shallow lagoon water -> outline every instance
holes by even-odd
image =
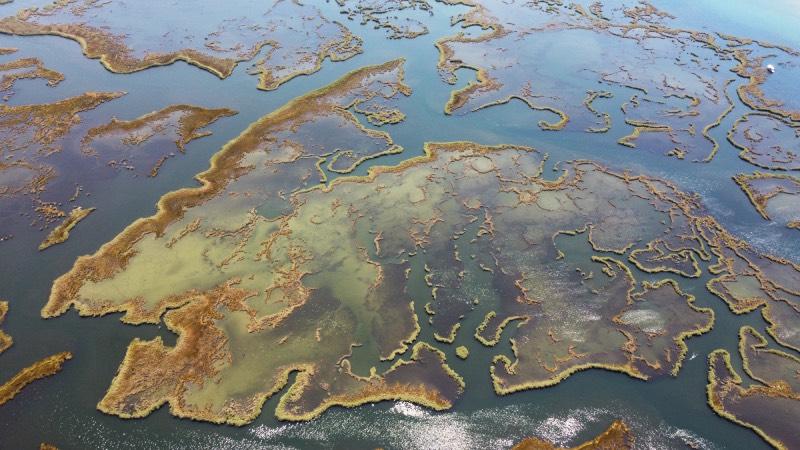
[[[601,432],[615,417],[627,420],[644,448],[671,448],[685,435],[710,448],[768,448],[755,434],[719,417],[705,405],[706,355],[719,346],[736,352],[738,327],[749,324],[763,330],[765,324],[759,315],[733,316],[721,301],[707,292],[701,282],[684,284],[686,290],[698,296],[698,305],[714,308],[717,320],[713,332],[688,340],[690,355],[678,377],[644,382],[600,370],[582,372],[553,387],[496,397],[488,380],[488,363],[497,350],[471,345],[471,355],[465,362],[454,357],[454,347],[473,338],[462,332],[453,345],[445,346],[451,365],[467,379],[468,388],[453,412],[432,413],[411,405],[385,403],[348,410],[334,408],[312,423],[282,424],[272,418],[277,398],[270,399],[256,423],[241,428],[218,426],[176,419],[164,407],[146,419],[127,421],[94,410],[112,378],[130,340],[162,335],[169,344],[176,338],[158,326],[122,326],[115,315],[99,319],[80,319],[73,310],[61,318],[44,321],[38,317],[54,278],[68,270],[77,255],[91,253],[135,219],[152,213],[155,202],[165,192],[194,184],[192,176],[206,168],[211,155],[254,120],[299,95],[325,85],[356,68],[401,56],[406,58],[406,82],[415,92],[398,103],[408,119],[387,129],[405,152],[375,160],[372,164],[392,164],[420,153],[424,141],[471,140],[485,144],[513,143],[533,146],[551,154],[548,169],[558,160],[589,158],[611,166],[673,180],[681,189],[700,193],[706,206],[730,231],[764,251],[800,261],[800,246],[792,230],[762,220],[729,178],[734,174],[753,170],[724,139],[725,132],[746,108],[740,104],[712,133],[723,146],[712,164],[673,160],[642,148],[633,150],[617,145],[616,140],[630,131],[615,107],[598,102],[612,116],[615,127],[604,136],[567,131],[555,133],[540,130],[535,123],[546,115],[514,103],[460,116],[444,116],[441,111],[453,87],[442,82],[436,70],[434,39],[452,33],[448,16],[460,8],[437,6],[428,34],[413,40],[385,41],[382,31],[349,24],[364,39],[365,53],[342,63],[327,64],[313,76],[296,78],[274,92],[259,92],[242,65],[226,81],[182,63],[127,75],[109,74],[96,61],[84,59],[76,43],[53,37],[0,37],[0,46],[20,47],[19,56],[30,54],[42,58],[48,66],[64,72],[66,79],[57,89],[39,88],[41,80],[21,82],[10,104],[49,101],[90,90],[125,90],[128,95],[85,114],[85,125],[110,114],[128,120],[177,102],[236,109],[239,115],[222,119],[208,128],[215,134],[189,144],[186,154],[169,161],[160,177],[148,180],[121,173],[94,180],[79,176],[87,163],[68,147],[61,156],[76,167],[75,178],[83,182],[97,211],[77,227],[69,241],[40,254],[35,251],[42,234],[31,232],[25,221],[15,224],[15,238],[0,247],[0,298],[10,299],[11,309],[4,328],[17,342],[0,360],[0,380],[10,377],[17,369],[55,351],[70,350],[76,355],[61,374],[29,386],[15,401],[0,408],[0,448],[29,448],[48,441],[62,448],[143,448],[257,448],[265,446],[351,448],[391,447],[438,448],[481,448],[507,446],[526,435],[538,435],[563,445],[579,443]],[[463,327],[473,330],[481,318],[469,316]],[[609,87],[620,98],[632,95],[624,89]],[[70,187],[75,180],[66,176],[59,183]],[[470,71],[460,71],[461,80],[471,79]],[[13,11],[13,4],[0,10]]]

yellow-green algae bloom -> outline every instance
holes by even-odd
[[[467,142],[426,143],[423,155],[394,166],[375,166],[364,176],[347,175],[366,160],[401,150],[386,132],[364,127],[356,116],[391,110],[394,98],[412,93],[403,81],[402,59],[358,70],[261,118],[216,154],[209,169],[198,176],[201,186],[165,194],[154,216],[138,220],[93,255],[79,258],[72,270],[57,280],[42,315],[52,317],[74,306],[82,316],[122,312],[127,323],[163,323],[179,336],[174,347],[160,340],[134,340],[99,409],[123,417],[143,417],[167,402],[176,416],[221,423],[244,424],[254,420],[267,398],[280,394],[276,415],[283,420],[309,420],[334,405],[349,406],[384,400],[406,400],[439,410],[452,407],[467,387],[435,342],[419,341],[420,325],[413,304],[424,305],[434,336],[453,343],[463,319],[471,313],[485,318],[473,335],[488,348],[500,343],[508,332],[513,356],[496,355],[488,370],[498,395],[555,384],[578,371],[595,368],[617,371],[641,379],[677,373],[687,350],[683,340],[711,329],[714,312],[694,305],[694,297],[681,289],[681,279],[697,277],[696,261],[709,261],[716,265],[711,285],[740,275],[741,265],[726,267],[732,253],[751,262],[747,269],[776,293],[796,268],[783,261],[759,255],[705,214],[697,199],[658,179],[615,172],[588,160],[562,163],[555,180],[542,175],[547,155],[529,147],[510,145],[488,146]],[[322,168],[343,174],[331,182]],[[639,281],[640,272],[650,273],[654,281]],[[312,138],[325,133],[324,143]]]

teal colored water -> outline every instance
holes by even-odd
[[[420,154],[424,141],[470,140],[485,144],[513,143],[532,146],[549,153],[548,171],[560,160],[593,159],[613,168],[670,179],[683,190],[699,193],[708,209],[727,229],[763,251],[800,261],[800,244],[795,231],[763,220],[729,178],[755,169],[737,157],[738,151],[725,141],[725,133],[747,108],[737,100],[734,111],[711,133],[722,146],[712,164],[675,160],[647,150],[624,148],[615,142],[632,131],[619,110],[618,99],[631,97],[633,89],[605,85],[617,101],[597,100],[597,108],[610,114],[615,127],[606,134],[588,134],[581,131],[542,132],[535,123],[552,115],[514,103],[450,117],[441,113],[453,87],[443,82],[437,73],[435,39],[454,33],[448,17],[467,8],[436,5],[428,25],[430,33],[411,40],[385,40],[384,31],[346,22],[364,41],[364,53],[343,62],[325,63],[319,73],[296,78],[273,92],[256,91],[254,79],[242,64],[225,80],[181,62],[127,75],[110,74],[97,61],[84,58],[77,43],[56,37],[0,37],[0,47],[19,47],[18,56],[35,56],[67,77],[56,89],[43,88],[41,80],[21,81],[8,104],[48,102],[89,91],[126,91],[125,97],[86,113],[59,157],[68,168],[50,189],[71,191],[77,181],[91,194],[90,204],[98,209],[76,228],[69,241],[41,253],[35,250],[43,236],[17,215],[23,210],[1,211],[2,221],[13,227],[14,238],[0,245],[0,298],[10,301],[10,312],[2,328],[15,339],[15,345],[0,357],[0,381],[45,355],[69,349],[75,356],[58,375],[32,384],[10,403],[0,407],[0,449],[33,448],[46,441],[65,449],[105,448],[501,448],[534,434],[564,446],[579,443],[604,430],[613,419],[622,418],[631,426],[640,448],[682,448],[688,440],[704,448],[769,448],[755,433],[721,418],[706,406],[707,354],[720,346],[736,354],[738,328],[747,324],[762,330],[767,326],[758,314],[736,316],[705,289],[706,278],[682,285],[698,299],[696,304],[716,310],[716,323],[711,333],[688,340],[689,355],[679,375],[643,382],[601,370],[582,371],[554,387],[499,397],[492,390],[488,375],[489,363],[498,350],[474,345],[471,334],[462,332],[453,345],[443,345],[451,365],[468,380],[466,393],[451,412],[434,413],[406,403],[383,403],[347,410],[335,407],[311,423],[285,424],[272,417],[278,395],[268,401],[256,422],[241,428],[175,419],[165,406],[143,420],[124,420],[98,412],[94,407],[109,385],[131,339],[161,336],[170,344],[176,338],[160,326],[131,326],[120,324],[118,315],[87,319],[72,311],[59,318],[45,321],[38,316],[54,279],[68,270],[77,256],[93,252],[137,218],[152,214],[157,199],[166,192],[195,184],[193,176],[207,168],[210,156],[254,121],[297,96],[326,85],[354,69],[400,57],[406,58],[406,82],[415,92],[397,103],[407,115],[405,122],[385,128],[405,152],[373,160],[355,170],[360,175],[372,164],[392,164]],[[209,126],[214,135],[189,143],[186,154],[170,160],[161,175],[153,179],[103,171],[77,153],[77,144],[86,129],[110,116],[128,120],[175,103],[232,108],[240,113]],[[783,8],[771,3],[755,11],[745,2],[667,2],[686,27],[707,27],[799,46],[800,36],[792,25],[797,8],[788,0]],[[455,357],[455,346],[470,342],[471,354],[465,362]],[[461,327],[472,331],[483,317],[470,314]],[[460,69],[457,88],[474,78],[474,72]],[[0,6],[0,16],[14,13],[20,4]],[[321,3],[322,12],[335,14],[335,4]],[[420,340],[433,341],[432,332],[424,327]],[[499,351],[509,354],[507,330]],[[547,64],[559,64],[559,55],[551,56]],[[724,60],[721,72],[734,64]],[[417,303],[419,317],[426,317]]]

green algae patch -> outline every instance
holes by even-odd
[[[782,351],[768,348],[766,339],[751,327],[743,327],[740,331],[740,343],[739,348],[745,372],[756,382],[745,381],[732,366],[729,353],[722,349],[714,351],[709,357],[709,382],[707,387],[708,403],[717,414],[733,422],[753,430],[774,447],[780,449],[796,448],[799,444],[796,429],[797,420],[800,415],[800,385],[797,380],[797,374],[800,369],[800,359],[793,355]]]
[[[387,133],[365,129],[351,112],[342,108],[357,101],[363,104],[379,103],[411,92],[402,82],[402,59],[356,71],[329,86],[297,99],[257,121],[213,157],[210,169],[198,176],[202,186],[178,190],[161,198],[157,215],[137,221],[93,256],[81,258],[74,269],[57,281],[43,315],[47,317],[60,314],[74,303],[84,316],[126,310],[123,320],[133,323],[156,322],[169,306],[182,304],[194,294],[229,280],[239,280],[245,288],[275,285],[263,293],[278,312],[305,297],[290,286],[309,273],[302,270],[302,262],[310,257],[302,247],[290,246],[291,253],[273,259],[270,254],[274,246],[288,244],[280,240],[290,234],[289,221],[296,218],[293,202],[287,194],[318,187],[322,179],[316,168],[319,159],[331,157],[340,142],[360,142],[354,161],[397,148]],[[264,279],[251,277],[248,268],[251,261],[243,256],[251,252],[258,263],[274,267],[280,272],[262,271]],[[155,281],[166,274],[183,279],[178,285],[171,281],[137,286],[129,281],[143,278]],[[153,253],[169,255],[161,269],[154,271],[144,255]],[[131,288],[120,292],[117,298],[107,298],[108,287],[113,284],[126,284]],[[327,143],[321,144],[312,137],[323,130],[328,133]],[[371,265],[362,269],[373,276],[378,273],[378,266]],[[314,224],[323,216],[312,214],[302,219]],[[363,255],[356,249],[353,262]],[[135,257],[127,250],[138,248]],[[126,268],[120,273],[115,267]]]
[[[374,229],[354,224],[361,216],[348,201],[323,191],[314,170],[320,158],[333,158],[337,148],[352,144],[352,160],[341,168],[350,170],[367,158],[397,148],[386,133],[363,128],[348,107],[369,111],[411,91],[402,83],[402,59],[356,71],[333,84],[296,100],[256,122],[214,157],[211,169],[198,177],[204,186],[169,194],[161,200],[158,215],[136,222],[94,256],[84,257],[76,268],[61,279],[43,315],[55,315],[73,303],[84,316],[124,310],[123,321],[135,323],[164,321],[179,337],[176,347],[166,347],[160,340],[132,342],[118,375],[97,408],[122,417],[143,417],[167,401],[175,415],[220,423],[245,424],[256,418],[264,401],[284,388],[293,372],[298,374],[278,404],[277,417],[287,420],[308,420],[334,405],[349,406],[389,399],[413,401],[436,409],[448,409],[463,390],[463,381],[444,363],[444,354],[430,346],[414,343],[420,328],[409,298],[402,295],[407,263],[382,264],[386,248]],[[350,360],[393,360],[387,371],[366,370]],[[329,138],[323,144],[313,138],[324,130]],[[157,380],[147,375],[153,370],[165,371]],[[157,270],[151,263],[154,256],[163,262]]]
[[[257,417],[268,398],[280,396],[275,414],[280,420],[311,420],[333,406],[354,407],[368,402],[406,400],[441,411],[454,406],[466,388],[463,378],[449,367],[439,343],[454,343],[462,326],[483,319],[473,336],[490,350],[502,342],[511,344],[511,355],[496,354],[489,367],[493,386],[498,395],[554,385],[581,370],[606,369],[644,380],[677,374],[686,355],[686,339],[712,329],[714,311],[698,307],[682,287],[685,278],[698,278],[709,263],[714,282],[725,282],[734,303],[754,298],[752,292],[797,294],[796,265],[755,252],[748,244],[733,237],[706,212],[697,196],[685,193],[665,180],[613,170],[585,159],[558,163],[556,180],[542,176],[547,154],[519,144],[488,146],[470,142],[425,143],[424,154],[393,166],[371,166],[364,176],[349,175],[369,160],[402,151],[387,132],[364,125],[379,126],[404,117],[395,100],[412,93],[405,83],[402,59],[353,71],[332,84],[298,98],[257,120],[213,156],[208,170],[196,176],[200,185],[163,195],[154,216],[139,219],[94,254],[79,258],[71,270],[56,281],[41,315],[52,318],[74,307],[83,317],[121,312],[123,323],[163,323],[179,337],[173,347],[158,339],[132,341],[119,371],[97,408],[123,418],[144,417],[167,403],[173,415],[216,423],[247,424]],[[788,311],[766,305],[777,333],[784,333]],[[422,302],[431,329],[423,331],[413,303]],[[341,175],[330,181],[321,167]]]
[[[165,195],[154,217],[138,220],[94,255],[80,258],[71,271],[57,281],[42,315],[57,316],[73,305],[83,316],[122,312],[127,323],[164,322],[180,337],[173,348],[159,340],[133,342],[115,379],[98,408],[121,417],[143,417],[167,402],[174,415],[218,423],[245,424],[255,419],[266,399],[283,391],[276,414],[283,420],[309,420],[335,405],[348,407],[383,400],[407,400],[439,410],[453,406],[466,386],[434,345],[417,341],[421,326],[413,308],[410,285],[414,281],[431,295],[425,306],[435,338],[450,344],[467,314],[484,316],[474,337],[490,348],[509,335],[513,356],[496,355],[489,371],[497,394],[554,385],[578,371],[603,368],[643,380],[677,374],[686,353],[685,339],[711,330],[714,311],[694,306],[694,297],[681,290],[680,279],[664,278],[643,282],[625,260],[627,254],[645,273],[695,275],[697,261],[710,261],[728,249],[749,250],[706,215],[698,199],[661,180],[613,171],[590,161],[573,161],[559,165],[562,174],[555,180],[543,179],[541,167],[547,156],[530,147],[509,145],[485,146],[468,142],[426,143],[425,154],[394,166],[372,166],[364,176],[341,176],[329,182],[314,173],[320,159],[332,158],[343,141],[364,139],[352,164],[395,146],[387,134],[359,126],[349,105],[390,105],[396,97],[410,93],[402,81],[402,60],[361,69],[260,119],[216,154],[209,170],[197,176],[203,186]],[[775,264],[770,274],[790,280],[795,267],[759,254]],[[323,144],[306,137],[326,129],[330,140]]]
[[[416,343],[408,360],[404,355],[420,332],[406,287],[410,277],[421,276],[433,294],[426,310],[446,332],[442,340],[452,342],[461,317],[474,305],[473,297],[495,298],[497,311],[488,314],[478,333],[488,346],[499,342],[503,327],[516,320],[512,341],[515,361],[499,356],[491,372],[498,394],[553,384],[581,369],[598,368],[621,371],[640,379],[676,372],[685,354],[684,338],[709,330],[714,315],[695,306],[674,280],[638,285],[631,270],[615,258],[594,256],[597,251],[618,255],[634,243],[665,236],[670,209],[676,216],[694,208],[691,198],[658,180],[615,174],[594,163],[578,161],[564,166],[564,173],[556,182],[538,178],[543,155],[530,148],[515,146],[488,147],[466,142],[426,144],[426,154],[395,166],[375,166],[363,177],[341,177],[321,188],[307,189],[300,182],[284,216],[265,217],[242,205],[233,188],[253,177],[295,170],[291,163],[256,171],[255,154],[227,160],[233,149],[254,151],[237,143],[258,126],[284,130],[269,118],[257,123],[215,157],[215,161],[249,161],[234,181],[217,179],[219,165],[200,176],[209,190],[220,182],[219,191],[182,191],[186,194],[209,196],[165,223],[168,210],[136,223],[94,256],[84,258],[57,283],[44,315],[60,313],[56,301],[64,299],[85,315],[124,310],[127,323],[164,320],[179,337],[176,347],[166,347],[159,339],[132,343],[117,377],[98,408],[121,417],[142,417],[167,402],[176,416],[243,425],[253,419],[266,399],[280,392],[294,371],[298,376],[281,398],[276,415],[284,420],[307,420],[333,405],[354,406],[365,402],[406,399],[435,409],[447,409],[460,395],[464,381],[446,365],[442,352],[427,344]],[[379,73],[397,75],[400,61],[355,72],[338,83],[352,88]],[[114,247],[124,244],[135,250],[135,255],[114,264],[123,269],[105,274],[98,264],[130,251]],[[477,256],[466,261],[453,246],[453,235],[468,239]],[[157,257],[164,284],[145,282],[154,279],[143,264]],[[575,274],[578,266],[604,274],[591,279]],[[425,258],[421,275],[411,269],[411,258]],[[387,371],[375,370],[378,361],[397,359]],[[159,235],[140,227],[148,223],[163,227]],[[316,114],[305,119],[324,117],[321,97]],[[201,275],[187,281],[181,273],[188,270]],[[324,95],[336,98],[343,92],[332,87]],[[286,107],[308,107],[307,98]],[[157,379],[146,376],[154,370],[166,371]],[[593,193],[579,200],[569,192]],[[197,272],[203,260],[215,264]],[[568,302],[559,289],[571,292]],[[295,117],[284,109],[279,117]],[[540,205],[562,205],[558,210]]]

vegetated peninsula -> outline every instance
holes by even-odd
[[[451,408],[468,386],[450,366],[440,342],[418,341],[420,322],[407,286],[421,277],[431,297],[425,311],[435,334],[451,341],[466,313],[486,315],[474,335],[483,345],[494,347],[509,328],[513,358],[499,354],[488,368],[497,394],[554,385],[575,372],[595,368],[618,371],[643,380],[677,373],[686,352],[685,339],[711,329],[714,312],[694,305],[694,297],[681,288],[684,279],[699,278],[707,266],[714,266],[709,287],[736,308],[744,294],[737,283],[750,276],[771,293],[791,294],[798,268],[784,260],[760,254],[729,233],[705,211],[696,196],[685,194],[667,181],[612,170],[588,160],[561,163],[553,179],[542,173],[547,155],[531,147],[453,142],[425,144],[425,154],[394,166],[374,166],[365,177],[347,175],[365,160],[402,151],[385,131],[365,127],[356,117],[402,117],[392,103],[411,91],[404,83],[402,59],[356,70],[328,86],[298,98],[258,120],[215,155],[208,170],[198,176],[202,186],[171,192],[160,199],[157,215],[137,220],[93,255],[79,258],[72,270],[57,280],[43,316],[57,316],[73,306],[84,316],[123,312],[127,323],[164,323],[179,336],[175,346],[166,346],[161,339],[132,341],[118,373],[98,408],[121,417],[142,417],[168,402],[174,415],[218,423],[245,424],[255,419],[267,397],[281,395],[276,414],[282,420],[309,420],[333,405],[350,406],[382,400],[406,400],[439,410]],[[774,308],[773,296],[763,299],[776,331],[793,325],[791,312]],[[483,292],[479,310],[472,312],[470,292]],[[321,129],[328,133],[325,142],[312,139]],[[331,181],[326,173],[342,174]]]

